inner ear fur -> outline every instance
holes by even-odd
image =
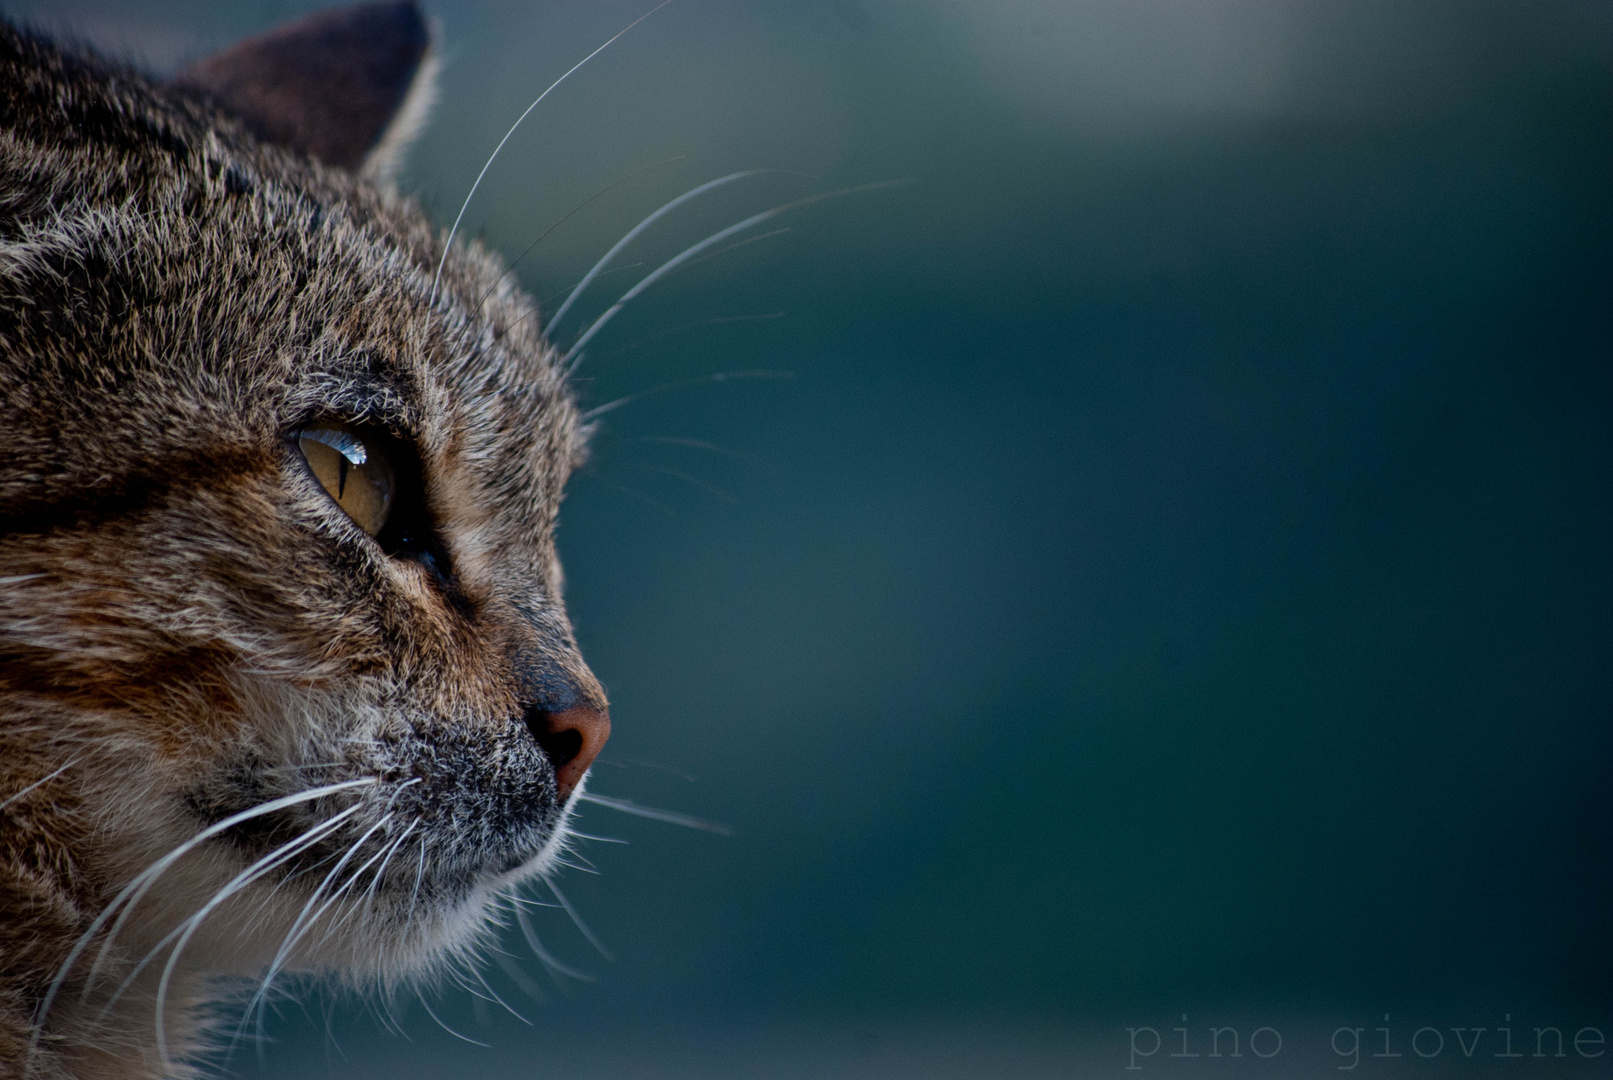
[[[432,99],[436,65],[432,55],[432,29],[413,0],[327,10],[248,39],[187,67],[171,80],[177,86],[202,93],[244,122],[260,139],[301,152],[328,164],[386,179],[396,171],[403,151],[422,125]]]

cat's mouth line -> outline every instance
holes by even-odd
[[[376,784],[347,808],[301,804],[246,818],[219,834],[218,839],[238,849],[245,860],[265,859],[294,844],[302,846],[281,860],[277,877],[288,883],[344,859],[361,861],[374,851],[413,836],[421,846],[414,877],[424,882],[453,879],[469,883],[483,877],[504,878],[542,859],[563,840],[565,822],[580,790],[561,802],[551,767],[539,766],[515,783],[486,769],[483,784],[467,783],[464,774],[433,785],[434,776],[417,774],[389,782],[388,769],[376,770]],[[191,808],[210,826],[265,802],[263,783],[244,785],[254,797],[223,801],[213,791],[204,812],[194,796]],[[385,890],[395,883],[385,868],[377,869],[376,890]],[[348,817],[339,827],[307,840],[337,815]],[[294,766],[262,770],[260,776],[301,772]]]
[[[243,875],[259,864],[274,863],[273,871],[253,875],[254,893],[266,901],[275,896],[291,897],[293,907],[303,907],[299,918],[320,939],[351,925],[360,933],[429,928],[486,890],[512,887],[543,872],[565,845],[564,827],[526,833],[493,850],[447,849],[419,817],[405,818],[393,812],[366,828],[350,825],[299,846],[296,839],[264,850],[258,845],[239,847]]]

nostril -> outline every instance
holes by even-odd
[[[526,715],[527,725],[534,739],[550,760],[554,770],[561,799],[569,798],[609,737],[610,723],[608,712],[583,706],[576,706],[563,711],[552,712],[536,708],[529,709]]]
[[[574,760],[582,749],[583,741],[582,733],[572,727],[553,732],[548,729],[548,721],[552,714],[540,710],[528,714],[527,722],[533,738],[544,751],[557,771]]]

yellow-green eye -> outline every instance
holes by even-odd
[[[392,466],[373,440],[367,440],[344,425],[332,423],[316,423],[297,431],[298,445],[310,469],[331,497],[359,527],[373,537],[385,526],[394,496],[395,480]]]

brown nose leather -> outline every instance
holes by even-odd
[[[538,714],[529,718],[533,734],[554,765],[560,796],[563,801],[571,795],[603,747],[610,734],[610,718],[607,710],[580,705],[559,712]]]

